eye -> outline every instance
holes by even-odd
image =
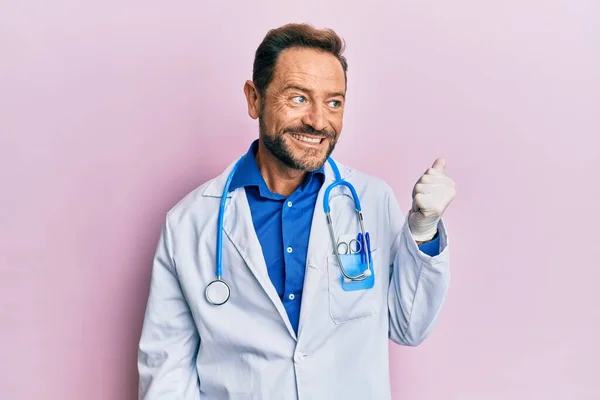
[[[337,100],[333,100],[329,103],[330,105],[330,106],[334,108],[338,108],[341,107],[342,103],[341,101]]]
[[[292,99],[293,102],[297,104],[304,104],[306,102],[306,98],[303,96],[294,96]]]

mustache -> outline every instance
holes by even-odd
[[[315,130],[312,126],[308,125],[304,125],[299,127],[293,127],[285,129],[284,133],[308,134],[319,137],[332,139],[335,138],[335,135],[325,130]]]

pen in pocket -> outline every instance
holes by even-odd
[[[367,247],[366,251],[368,252],[368,257],[370,262],[372,263],[371,251],[370,240],[370,236],[368,232],[365,235],[366,243],[366,247]]]
[[[364,246],[362,233],[358,233],[357,237],[358,245],[359,250],[360,249],[359,254],[360,252],[360,258],[361,264],[364,263],[365,259],[364,250],[365,246]]]

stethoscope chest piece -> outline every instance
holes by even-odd
[[[224,281],[220,279],[216,279],[208,284],[205,290],[205,295],[208,302],[213,305],[221,305],[227,302],[230,296],[230,288],[228,284]]]

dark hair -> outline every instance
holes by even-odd
[[[348,66],[346,59],[342,54],[345,48],[345,42],[332,29],[318,29],[306,23],[301,24],[291,23],[269,31],[266,35],[256,51],[253,68],[253,81],[260,95],[264,96],[267,88],[273,78],[273,74],[278,58],[282,51],[295,47],[315,49],[332,54],[340,61],[346,78]]]

